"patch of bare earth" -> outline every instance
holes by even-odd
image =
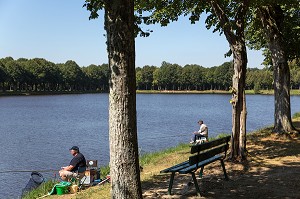
[[[288,139],[272,135],[266,137],[258,135],[250,138],[247,144],[248,154],[248,161],[241,163],[234,163],[227,161],[225,163],[226,169],[230,180],[225,182],[220,163],[216,162],[205,167],[203,178],[198,178],[198,181],[202,196],[198,197],[194,186],[190,175],[176,175],[172,191],[173,195],[167,195],[167,191],[170,175],[168,174],[163,175],[159,174],[159,170],[172,166],[174,162],[166,159],[162,164],[157,164],[150,168],[145,168],[143,172],[154,172],[150,179],[142,182],[144,194],[144,198],[148,199],[153,198],[178,198],[182,199],[186,198],[190,199],[195,198],[282,198],[300,198],[300,141],[298,138]],[[178,154],[178,157],[187,158],[189,154]]]

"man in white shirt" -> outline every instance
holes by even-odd
[[[202,120],[199,120],[198,123],[200,126],[200,127],[199,131],[194,132],[193,135],[194,133],[194,138],[193,142],[196,142],[197,139],[201,139],[203,137],[207,138],[205,139],[208,140],[208,129],[207,125],[204,124]]]

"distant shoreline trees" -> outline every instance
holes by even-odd
[[[22,58],[15,60],[11,57],[8,57],[0,59],[0,89],[3,91],[11,90],[16,91],[84,91],[108,91],[109,68],[107,64],[98,65],[90,65],[86,67],[81,67],[74,61],[69,60],[65,63],[56,64],[41,58],[28,59]]]
[[[0,59],[0,91],[43,91],[97,91],[108,92],[109,86],[109,70],[107,64],[97,65],[92,64],[86,67],[81,67],[74,61],[69,60],[65,63],[56,64],[41,58],[28,59],[22,58],[15,60],[11,57],[7,57]],[[232,82],[233,67],[232,62],[226,62],[219,66],[208,68],[194,64],[182,66],[166,62],[162,62],[161,66],[145,66],[136,68],[136,86],[137,90],[177,90],[181,91],[186,90],[230,90]],[[246,87],[247,90],[269,90],[273,89],[273,73],[271,69],[247,68]],[[300,89],[300,69],[295,62],[290,62],[291,76],[291,89]]]

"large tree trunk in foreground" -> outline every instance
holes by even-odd
[[[232,81],[233,84],[232,89],[232,129],[231,150],[231,158],[235,160],[242,160],[246,159],[246,113],[247,115],[246,107],[245,86],[247,59],[246,47],[244,41],[236,41],[235,44],[237,45],[232,45],[231,48],[233,52],[234,62],[234,73]]]
[[[244,32],[246,11],[248,8],[248,0],[240,1],[238,9],[235,18],[235,24],[232,24],[228,18],[225,10],[220,3],[216,0],[210,0],[210,2],[214,12],[219,20],[227,40],[230,45],[230,48],[233,54],[234,74],[232,80],[232,101],[231,99],[232,107],[232,129],[231,150],[230,159],[240,161],[246,159],[246,116],[247,112],[246,109],[245,86],[246,74],[247,60],[247,56],[245,40]]]
[[[292,124],[291,116],[290,99],[290,71],[286,57],[285,50],[285,46],[283,37],[282,32],[283,28],[284,18],[283,12],[279,5],[270,5],[259,8],[259,12],[261,21],[267,36],[269,49],[271,51],[272,61],[274,69],[273,73],[274,83],[275,110],[274,115],[274,125],[273,132],[279,133],[290,132],[295,130]]]
[[[107,42],[109,57],[109,65],[111,72],[110,86],[109,103],[109,123],[110,145],[110,173],[112,181],[111,188],[112,199],[138,199],[142,198],[142,193],[140,179],[138,152],[137,133],[136,104],[135,58],[134,11],[134,7],[133,0],[112,0],[105,6],[105,28],[107,32]]]

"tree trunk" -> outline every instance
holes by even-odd
[[[230,157],[232,160],[236,160],[240,161],[246,159],[246,116],[247,112],[246,109],[245,86],[246,74],[247,60],[247,56],[245,40],[244,32],[246,12],[248,8],[249,0],[244,0],[240,2],[234,19],[235,24],[231,25],[232,24],[226,14],[225,10],[219,2],[220,1],[212,0],[210,2],[214,12],[219,20],[227,40],[230,46],[231,51],[233,54],[233,58],[234,74],[232,80],[232,101],[231,99],[232,107],[232,128],[231,151]]]
[[[134,12],[134,5],[133,0],[113,0],[105,6],[105,28],[107,32],[107,43],[109,62],[109,67],[111,72],[109,102],[109,122],[110,156],[110,174],[112,179],[111,190],[112,198],[117,199],[138,199],[142,198],[142,193],[140,179],[137,134],[136,103],[135,55]]]
[[[239,41],[241,42],[236,41],[237,45],[232,45],[231,49],[233,53],[234,61],[234,73],[232,81],[233,85],[232,90],[232,128],[231,151],[231,159],[238,160],[244,160],[246,157],[246,113],[247,115],[246,107],[245,86],[246,72],[247,60],[246,47],[244,41]]]
[[[261,21],[267,36],[269,49],[271,52],[272,62],[274,70],[273,72],[274,84],[274,96],[275,100],[274,119],[274,125],[273,132],[280,133],[295,131],[295,129],[292,124],[290,102],[290,71],[286,57],[284,39],[282,34],[284,19],[283,11],[279,5],[270,5],[259,8],[259,12]]]

